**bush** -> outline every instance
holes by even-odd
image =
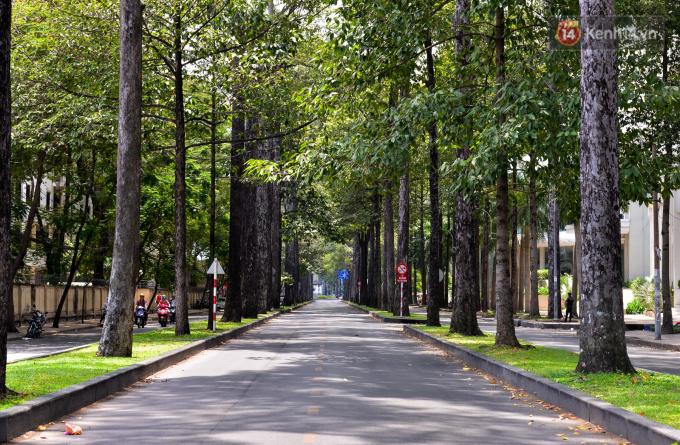
[[[654,279],[651,277],[645,277],[643,278],[637,278],[631,282],[631,290],[636,301],[645,309],[654,309]]]
[[[629,302],[626,308],[626,314],[633,315],[641,314],[644,312],[645,308],[641,302],[637,299],[634,300],[630,302]]]
[[[547,280],[548,278],[548,269],[540,269],[538,270],[537,271],[537,279],[540,280]]]
[[[564,274],[560,277],[560,289],[561,297],[562,301],[566,301],[568,292],[571,292],[572,288],[573,279],[572,275]]]
[[[548,287],[540,286],[538,288],[538,294],[541,295],[549,295],[549,289]]]

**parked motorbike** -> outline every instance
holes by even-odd
[[[145,307],[140,305],[136,307],[135,314],[135,321],[136,325],[140,328],[144,328],[145,325],[148,317],[147,312]]]
[[[160,327],[166,327],[168,323],[169,318],[169,314],[170,312],[167,303],[166,303],[162,301],[159,305],[158,311],[157,312],[159,324],[162,326]]]
[[[29,322],[27,334],[27,338],[39,338],[43,330],[43,327],[46,322],[46,316],[47,312],[44,314],[40,311],[36,309],[32,310],[33,315]]]

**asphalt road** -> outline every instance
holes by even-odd
[[[41,357],[46,355],[53,354],[71,349],[89,345],[100,341],[101,335],[101,328],[96,328],[75,332],[65,332],[37,339],[19,340],[8,342],[8,363],[22,360]],[[157,321],[151,321],[155,319],[155,314],[149,314],[149,322],[144,328],[140,329],[135,325],[133,333],[144,333],[162,328]],[[199,321],[207,319],[206,315],[189,316],[190,322]]]
[[[311,443],[352,445],[357,444],[535,444],[564,443],[563,434],[571,443],[616,444],[620,441],[605,433],[585,429],[584,422],[578,418],[560,420],[560,413],[543,407],[533,397],[514,393],[488,378],[477,374],[460,363],[404,335],[400,327],[379,323],[338,301],[322,300],[270,322],[262,327],[222,346],[202,353],[89,407],[60,420],[79,425],[84,431],[82,436],[65,436],[59,419],[44,432],[34,431],[16,440],[22,442],[38,441],[52,444],[81,443],[93,444],[148,443],[179,444],[290,444]]]
[[[636,368],[652,371],[680,375],[680,352],[656,349],[632,345],[628,345],[627,348],[629,357]],[[580,349],[578,333],[569,331],[516,327],[515,331],[518,339],[535,344],[578,353]],[[496,322],[487,322],[481,321],[479,325],[483,332],[495,334],[496,330]],[[450,325],[450,313],[441,312],[439,322],[443,325]],[[411,312],[426,314],[421,308],[415,309],[411,308]]]

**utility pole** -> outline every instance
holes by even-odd
[[[655,325],[655,340],[661,340],[661,308],[660,275],[660,255],[659,240],[658,221],[659,217],[658,212],[658,203],[659,199],[658,192],[654,191],[653,194],[653,229],[654,233],[653,237],[654,241],[654,303]],[[652,144],[652,159],[656,158],[656,144]]]

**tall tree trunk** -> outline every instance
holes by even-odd
[[[374,292],[376,301],[376,307],[385,310],[382,306],[382,291],[381,268],[382,261],[381,250],[381,199],[379,190],[376,190],[375,206],[374,210],[376,215],[374,231],[376,253],[375,254],[374,274],[375,278],[374,284],[375,288]]]
[[[580,353],[576,371],[586,373],[612,372],[635,373],[626,349],[622,288],[620,226],[618,128],[617,56],[614,40],[591,42],[587,32],[596,25],[600,29],[613,30],[615,26],[615,0],[581,0],[581,9],[583,33],[581,52],[581,124],[580,157],[582,242],[582,316],[580,328]]]
[[[272,261],[274,270],[273,275],[273,282],[271,288],[271,300],[274,308],[277,309],[280,307],[281,281],[281,262],[282,248],[281,225],[282,220],[281,205],[281,188],[280,183],[276,182],[272,184],[271,216],[272,215],[271,235],[272,251]],[[272,141],[272,159],[275,163],[280,160],[281,152],[281,139],[277,138]]]
[[[257,301],[257,311],[261,314],[266,314],[268,307],[269,288],[271,283],[271,219],[270,214],[271,206],[269,192],[269,184],[264,183],[256,185],[257,227],[257,279],[256,283]],[[267,159],[267,142],[258,142],[258,159]]]
[[[366,295],[366,301],[364,304],[371,307],[376,307],[374,290],[375,290],[374,282],[376,277],[374,273],[375,267],[375,233],[375,221],[371,221],[367,233],[367,275],[366,286],[367,284]]]
[[[524,294],[525,286],[524,288],[525,264],[525,255],[526,239],[523,233],[522,237],[519,243],[519,253],[518,294],[518,303],[517,308],[518,312],[524,312]]]
[[[244,167],[244,142],[237,141],[245,139],[245,121],[242,114],[243,102],[238,90],[234,90],[234,96],[231,129],[232,136],[237,142],[231,142],[230,157],[231,161],[230,176],[230,209],[229,232],[229,252],[227,272],[227,292],[224,311],[221,322],[241,322],[244,280],[243,273],[243,234],[245,222],[243,213],[245,209],[245,188],[242,182]]]
[[[497,272],[497,249],[498,245],[496,242],[496,247],[493,252],[493,263],[491,269],[491,283],[490,304],[490,308],[496,309],[497,303],[497,292],[496,288]]]
[[[429,284],[427,293],[430,297],[427,301],[427,326],[440,326],[439,313],[439,271],[441,267],[441,231],[439,205],[439,153],[437,139],[437,121],[433,119],[428,125],[429,141],[429,153],[430,157],[429,170],[430,214],[430,233],[429,274],[428,278]],[[431,40],[429,30],[426,42],[427,86],[430,93],[434,95],[436,84]]]
[[[425,305],[427,304],[427,273],[426,269],[425,246],[424,223],[424,186],[425,185],[421,184],[420,203],[420,255],[421,277],[422,304]]]
[[[480,289],[480,247],[479,224],[476,213],[475,212],[474,219],[474,251],[475,253],[474,270],[475,281],[473,282],[474,292],[475,311],[477,312],[481,310]]]
[[[359,273],[359,280],[360,284],[359,293],[359,304],[366,305],[369,303],[368,298],[368,257],[369,231],[364,229],[359,235],[360,256]]]
[[[403,263],[409,265],[413,273],[414,278],[408,282],[403,284],[403,293],[404,297],[403,308],[403,316],[410,316],[409,306],[410,298],[409,286],[412,284],[415,289],[415,268],[413,262],[409,263],[409,252],[410,234],[409,230],[410,224],[410,206],[409,199],[410,195],[409,186],[409,175],[407,170],[401,175],[398,199],[398,223],[397,256],[396,260],[397,264]],[[400,313],[401,284],[393,294],[393,313],[396,317]]]
[[[390,301],[385,303],[384,310],[390,310],[394,313],[395,310],[394,297],[397,292],[395,288],[395,269],[394,232],[393,197],[392,182],[389,178],[385,180],[385,187],[387,191],[384,202],[384,251],[385,285],[384,294]]]
[[[670,216],[670,194],[663,200],[662,223],[662,251],[661,280],[663,309],[662,328],[662,334],[673,334],[672,306],[670,293],[672,288],[670,278],[670,234],[669,230]],[[666,28],[664,36],[662,56],[662,77],[664,82],[668,82],[668,65],[669,61],[668,52],[669,30]],[[666,142],[665,146],[665,150],[669,165],[673,165],[673,156],[671,142]],[[668,182],[667,175],[664,179],[665,186]],[[669,187],[666,186],[666,193],[670,193]]]
[[[511,287],[513,306],[513,314],[519,310],[518,303],[519,294],[518,289],[518,271],[519,269],[518,264],[517,245],[518,231],[517,224],[518,220],[516,199],[513,193],[512,204],[512,223],[510,261]],[[516,162],[513,166],[513,191],[517,186],[517,175]]]
[[[295,261],[294,241],[293,241],[286,244],[285,249],[285,272],[294,278],[295,268],[294,259]],[[296,283],[293,278],[293,282],[285,285],[284,305],[288,306],[292,305],[295,300],[295,295]]]
[[[244,202],[243,215],[244,219],[243,236],[243,281],[243,318],[257,318],[261,294],[261,276],[260,272],[261,266],[259,262],[260,254],[258,243],[258,185],[246,184],[244,188]],[[246,139],[252,139],[258,135],[260,120],[258,116],[251,116],[246,119],[245,129]],[[246,163],[251,159],[257,158],[258,152],[258,145],[256,141],[246,142],[246,152],[245,159]],[[299,275],[296,284],[299,280]]]
[[[528,234],[528,227],[525,227],[523,239],[524,243],[524,275],[523,280],[524,286],[524,293],[523,308],[525,313],[529,311],[530,305],[530,246],[530,240]]]
[[[560,274],[559,219],[559,205],[555,199],[550,200],[548,239],[548,268],[549,282],[548,311],[548,318],[557,319],[561,319],[561,297],[559,296],[560,288]],[[558,305],[554,305],[557,298]]]
[[[455,274],[456,278],[451,317],[450,332],[468,335],[482,335],[477,323],[475,298],[477,299],[474,283],[478,278],[475,273],[477,257],[474,238],[475,224],[474,206],[464,194],[459,193],[456,198],[456,249]],[[457,149],[459,159],[467,159],[470,155],[469,148]]]
[[[0,3],[0,399],[9,393],[14,393],[6,387],[7,337],[9,317],[8,311],[13,316],[14,309],[10,307],[13,300],[13,288],[10,276],[11,262],[11,239],[10,230],[12,217],[11,212],[11,72],[11,26],[12,2],[7,0]],[[12,320],[12,328],[14,324]]]
[[[174,42],[175,58],[174,88],[175,98],[175,182],[174,186],[175,200],[175,249],[174,253],[175,271],[176,318],[175,335],[189,335],[190,331],[188,315],[188,287],[189,277],[187,273],[186,254],[186,161],[183,75],[182,15],[178,9],[175,18],[175,38]]]
[[[538,248],[537,243],[538,239],[537,224],[537,210],[536,183],[533,174],[530,178],[530,186],[529,190],[530,198],[530,236],[531,240],[530,257],[530,289],[531,287],[530,296],[529,312],[530,316],[540,316],[538,294],[538,279],[537,275],[538,267]]]
[[[211,149],[211,167],[210,171],[211,175],[210,196],[210,230],[209,239],[210,247],[209,260],[211,264],[215,261],[215,230],[216,208],[216,142],[217,119],[216,114],[216,94],[214,91],[211,96],[211,119],[210,123]],[[207,327],[208,331],[213,329],[213,305],[211,300],[209,305],[209,313]]]
[[[673,334],[672,308],[670,290],[670,236],[669,230],[670,216],[670,195],[663,200],[662,219],[662,227],[661,231],[662,239],[661,283],[662,289],[662,301],[663,305],[662,330],[662,334]]]
[[[482,311],[486,313],[489,309],[489,240],[489,199],[485,198],[484,217],[484,227],[481,258],[482,258],[481,275],[481,291]]]
[[[350,281],[348,285],[349,289],[348,290],[350,294],[350,301],[357,304],[359,300],[359,290],[360,274],[361,252],[360,236],[358,231],[354,234],[353,246],[352,269],[350,276]]]
[[[117,175],[115,233],[108,299],[107,316],[104,322],[97,356],[132,356],[132,335],[133,321],[130,312],[134,302],[136,277],[138,272],[141,192],[141,123],[142,101],[142,5],[139,0],[121,0],[120,39],[120,64]]]
[[[496,188],[497,214],[497,249],[496,272],[496,317],[497,329],[495,342],[496,346],[521,347],[516,337],[513,321],[513,298],[510,277],[509,226],[509,199],[507,166],[501,165]],[[498,86],[502,87],[505,83],[505,32],[504,11],[502,7],[496,7],[496,31],[495,38],[497,77]],[[499,125],[503,126],[507,117],[502,113],[499,118]]]
[[[451,242],[451,226],[452,222],[450,212],[447,216],[446,244],[445,255],[445,278],[444,280],[445,286],[443,303],[439,306],[446,308],[448,307],[449,295],[450,270],[451,260],[450,256]]]

